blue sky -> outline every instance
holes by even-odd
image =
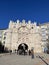
[[[27,21],[30,20],[33,22],[36,21],[38,23],[42,23],[49,22],[49,0],[0,0],[0,29],[2,29],[7,28],[10,20],[16,21],[18,18],[21,22],[23,18],[24,19]]]

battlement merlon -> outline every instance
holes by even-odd
[[[29,21],[27,23],[23,18],[22,22],[19,20],[15,21],[15,22],[11,20],[10,19],[9,25],[9,29],[14,28],[18,28],[20,26],[28,26],[26,27],[30,26],[32,27],[33,26],[37,26],[37,23],[35,22],[32,23],[31,20],[27,20]]]

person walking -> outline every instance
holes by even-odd
[[[31,52],[32,60],[34,57],[34,47],[33,49],[32,47]]]
[[[31,50],[29,50],[29,57],[31,54]]]

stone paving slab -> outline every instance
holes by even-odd
[[[0,65],[46,65],[42,60],[36,57],[36,56],[41,55],[42,57],[43,55],[46,60],[47,60],[49,56],[48,54],[47,56],[44,54],[35,54],[35,58],[33,59],[32,60],[31,56],[25,55],[27,56],[14,54],[9,55],[11,54],[5,55],[7,54],[3,55],[4,56],[0,57]],[[46,56],[44,56],[44,55],[45,55]],[[48,60],[48,62],[49,62],[49,61]]]
[[[45,59],[46,62],[49,63],[49,54],[43,54],[43,58],[44,57],[43,59]]]

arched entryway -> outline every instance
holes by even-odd
[[[25,43],[21,43],[18,47],[18,54],[24,54],[24,56],[27,52],[25,51],[28,51],[28,45]]]

